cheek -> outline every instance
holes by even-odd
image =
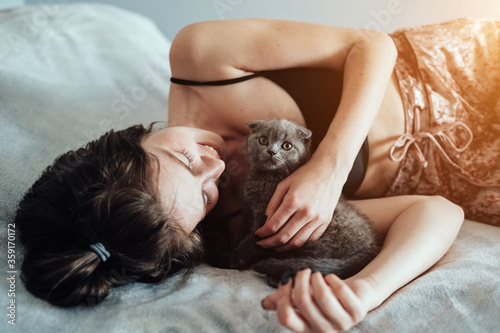
[[[192,229],[188,231],[190,232],[204,217],[204,204],[201,195],[195,191],[188,191],[188,186],[186,183],[185,188],[186,190],[177,198],[176,203],[177,207],[182,219],[185,222],[186,228]]]
[[[201,221],[202,217],[202,212],[197,211],[197,210],[192,209],[190,210],[185,210],[177,212],[176,215],[179,216],[175,219],[178,221],[178,225],[186,234],[190,234],[196,227],[199,222]]]

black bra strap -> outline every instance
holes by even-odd
[[[171,77],[170,81],[177,84],[181,85],[200,86],[204,85],[209,86],[220,86],[233,84],[241,82],[252,79],[253,78],[259,76],[258,74],[253,74],[249,75],[237,78],[231,79],[212,81],[208,81],[204,82],[188,80],[180,79],[172,77]]]

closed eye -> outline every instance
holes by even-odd
[[[206,206],[209,206],[212,202],[212,198],[209,193],[210,192],[204,191],[203,190],[205,200]]]
[[[180,153],[184,156],[185,156],[189,163],[188,162],[188,166],[192,169],[193,161],[194,163],[194,158],[192,154],[187,150],[183,149],[176,149],[175,151],[179,152]]]
[[[165,149],[164,151],[173,161],[187,170],[194,178],[196,175],[193,168],[193,163],[194,159],[190,153],[188,151],[180,149],[175,149],[171,150],[169,149]],[[182,161],[178,154],[173,154],[176,153],[180,153],[186,160],[186,162]]]

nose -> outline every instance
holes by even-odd
[[[267,151],[268,153],[271,157],[277,153],[273,150],[269,149]]]
[[[201,171],[201,175],[200,175],[204,180],[209,179],[218,179],[224,170],[225,169],[225,165],[224,161],[213,156],[207,155],[202,155],[201,157],[204,167]]]

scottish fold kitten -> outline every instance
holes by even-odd
[[[315,242],[307,243],[300,248],[280,253],[273,250],[266,250],[254,244],[259,238],[253,234],[266,220],[265,211],[278,183],[302,165],[308,160],[312,132],[287,120],[263,120],[249,123],[251,131],[247,138],[247,153],[249,168],[242,186],[241,196],[243,209],[243,218],[246,236],[241,240],[230,257],[230,268],[251,268],[258,272],[266,274],[270,285],[276,286],[285,272],[295,275],[300,269],[309,268],[319,271],[324,274],[333,273],[344,279],[356,273],[372,260],[380,250],[378,238],[372,223],[351,204],[341,197],[335,209],[332,221],[321,238]]]

